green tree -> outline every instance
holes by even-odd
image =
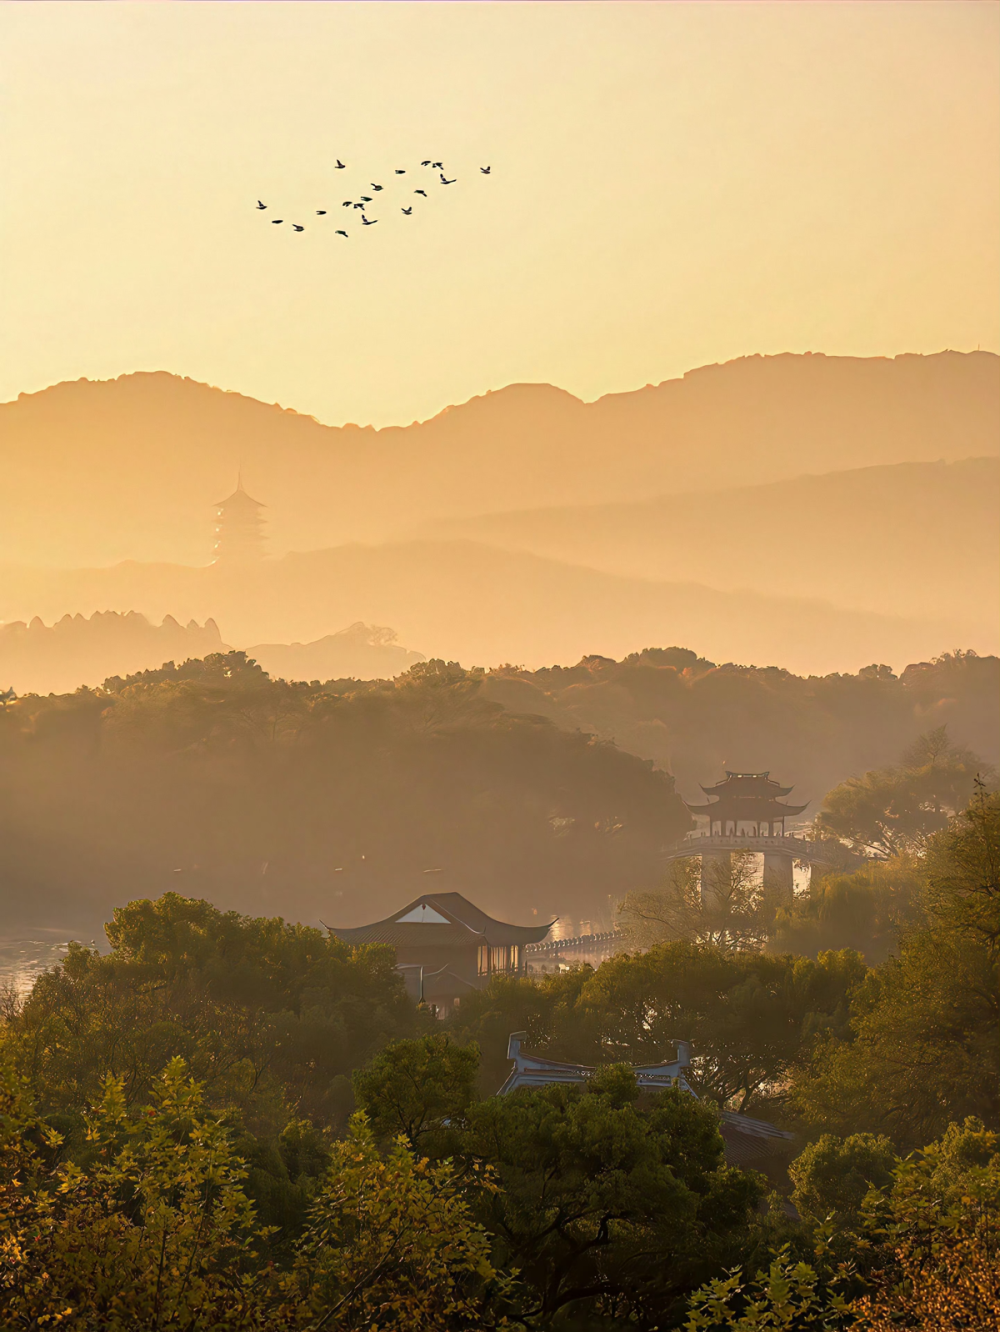
[[[686,1332],[757,1332],[766,1328],[790,1332],[894,1332],[903,1327],[914,1332],[993,1332],[1000,1307],[1000,1157],[997,1134],[985,1130],[981,1122],[970,1118],[963,1124],[950,1124],[943,1137],[905,1160],[897,1161],[886,1184],[869,1188],[860,1207],[846,1219],[846,1233],[828,1222],[816,1229],[813,1262],[796,1260],[786,1245],[774,1257],[768,1270],[749,1278],[742,1270],[718,1277],[693,1294]],[[865,1259],[862,1273],[838,1256],[852,1250]],[[868,1144],[862,1150],[870,1165],[874,1165]]]
[[[155,901],[136,901],[116,910],[106,929],[111,948],[106,955],[73,945],[63,965],[41,976],[9,1029],[13,1051],[46,1111],[88,1104],[108,1075],[121,1079],[128,1104],[143,1099],[158,1072],[174,1054],[186,1058],[213,1105],[235,1108],[248,1125],[284,1125],[287,1106],[320,1122],[335,1124],[350,1099],[349,1073],[391,1037],[415,1031],[418,1018],[399,978],[391,949],[376,946],[354,950],[322,931],[276,919],[255,918],[219,910],[208,903],[168,893]]]
[[[861,1133],[842,1139],[826,1134],[807,1146],[788,1168],[793,1187],[792,1201],[804,1218],[819,1223],[831,1216],[841,1228],[855,1220],[871,1187],[879,1188],[891,1182],[892,1171],[898,1160],[892,1143],[883,1136]]]
[[[991,1125],[998,1123],[1000,1066],[1000,965],[997,946],[997,904],[1000,891],[1000,798],[982,793],[968,811],[931,842],[927,855],[926,925],[903,937],[899,954],[871,972],[853,994],[849,1025],[840,1033],[831,1033],[815,1050],[806,1072],[797,1080],[792,1099],[805,1120],[816,1127],[842,1135],[865,1131],[887,1134],[900,1148],[916,1147],[943,1132],[947,1124],[975,1114]]]
[[[499,1274],[490,1261],[490,1239],[473,1217],[469,1198],[450,1161],[432,1162],[416,1155],[401,1136],[382,1156],[365,1117],[359,1113],[352,1118],[347,1139],[335,1145],[328,1175],[311,1210],[308,1228],[299,1246],[290,1275],[281,1279],[280,1326],[364,1332],[377,1327],[380,1332],[475,1332],[498,1325],[511,1298],[511,1281]],[[479,1172],[477,1191],[488,1196],[497,1190],[488,1172]]]
[[[589,1326],[592,1317],[646,1327],[682,1308],[684,1295],[717,1263],[745,1253],[758,1241],[753,1212],[763,1193],[759,1178],[725,1167],[716,1111],[679,1090],[640,1095],[632,1072],[623,1066],[604,1067],[583,1086],[559,1085],[473,1100],[471,1066],[457,1058],[457,1048],[440,1039],[399,1044],[376,1058],[356,1081],[359,1103],[385,1130],[405,1121],[434,1158],[447,1152],[467,1181],[474,1181],[486,1166],[494,1186],[476,1191],[476,1214],[493,1239],[493,1266],[520,1274],[519,1313],[533,1327]]]
[[[387,1141],[403,1136],[412,1148],[421,1147],[432,1155],[445,1156],[455,1144],[475,1096],[480,1054],[476,1045],[458,1046],[447,1034],[433,1033],[414,1040],[400,1040],[391,1043],[353,1076],[355,1098],[365,1109],[375,1136]]]
[[[810,957],[827,950],[853,949],[871,965],[882,962],[897,950],[901,936],[921,919],[926,871],[922,857],[908,855],[869,861],[852,872],[817,874],[814,868],[807,894],[778,909],[768,945],[769,951],[800,953]]]
[[[723,1165],[723,1145],[713,1111],[676,1089],[640,1097],[630,1070],[611,1066],[581,1087],[558,1085],[491,1098],[470,1107],[466,1151],[493,1166],[499,1189],[483,1198],[480,1216],[495,1240],[494,1263],[516,1269],[527,1291],[522,1315],[541,1326],[573,1326],[596,1316],[642,1328],[668,1324],[701,1278],[753,1246],[753,1215],[764,1191],[758,1178]]]
[[[647,948],[658,943],[681,940],[727,949],[759,951],[768,940],[775,917],[777,899],[757,873],[756,856],[748,852],[737,852],[724,861],[718,861],[703,870],[697,858],[691,857],[672,862],[665,884],[655,892],[634,891],[627,893],[618,906],[619,925],[632,947]]]
[[[978,777],[992,777],[993,769],[969,750],[952,745],[943,726],[920,737],[903,755],[899,766],[868,771],[863,776],[849,779],[829,792],[815,823],[818,834],[839,839],[860,850],[883,858],[922,850],[930,836],[946,827],[947,823],[969,804]]]
[[[34,1118],[23,1092],[9,1076],[2,1091],[3,1135],[0,1150],[0,1319],[5,1327],[33,1328],[63,1323],[92,1332],[131,1332],[138,1327],[254,1329],[263,1325],[254,1292],[255,1228],[253,1208],[243,1189],[245,1169],[234,1155],[225,1129],[205,1112],[197,1085],[187,1079],[182,1060],[173,1060],[155,1087],[153,1102],[136,1117],[129,1117],[121,1083],[108,1078],[98,1111],[88,1118],[86,1168],[67,1161],[51,1167],[44,1157],[58,1149],[60,1137]]]

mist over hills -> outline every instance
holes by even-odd
[[[722,590],[748,589],[791,597],[821,598],[854,608],[900,615],[954,617],[976,627],[983,640],[998,645],[997,609],[1000,594],[1000,458],[975,458],[954,462],[898,463],[703,493],[662,496],[639,502],[525,510],[427,523],[422,535],[442,539],[471,539],[630,577],[694,581]]]
[[[807,355],[753,356],[688,372],[683,378],[586,403],[551,385],[511,385],[406,427],[326,426],[307,416],[162,372],[129,374],[112,381],[64,383],[0,406],[0,451],[6,481],[0,500],[0,562],[84,567],[126,560],[207,563],[211,547],[211,505],[231,491],[240,465],[249,491],[268,505],[271,550],[277,553],[384,539],[425,521],[528,508],[645,500],[648,496],[776,482],[806,473],[884,464],[997,455],[1000,436],[1000,358],[990,353],[946,353],[865,359]]]
[[[120,678],[162,666],[165,661],[183,662],[229,651],[214,620],[208,619],[202,627],[193,620],[183,627],[169,613],[158,626],[138,612],[95,611],[90,617],[67,614],[49,627],[37,616],[29,624],[21,620],[0,625],[0,690],[12,689],[18,694],[71,693],[81,687],[98,687],[114,676]],[[401,674],[426,657],[399,644],[394,630],[357,622],[309,643],[262,643],[249,646],[249,655],[272,676],[289,680],[388,679]]]
[[[467,541],[416,541],[367,546],[358,544],[283,557],[249,570],[128,562],[104,569],[49,570],[9,567],[0,570],[0,616],[7,618],[140,607],[149,616],[202,620],[212,614],[228,644],[237,647],[319,639],[333,627],[359,619],[394,627],[402,641],[428,655],[474,665],[571,663],[592,652],[617,658],[650,646],[692,641],[713,661],[782,666],[802,674],[853,671],[874,661],[900,667],[958,645],[988,652],[969,625],[956,620],[907,618],[840,608],[826,602],[738,591],[725,592],[690,583],[627,578],[528,554]]]

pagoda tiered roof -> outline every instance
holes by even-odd
[[[711,798],[707,804],[684,802],[690,813],[728,821],[771,822],[800,814],[808,807],[808,803],[798,806],[785,805],[776,797],[789,795],[793,787],[784,787],[771,779],[768,771],[756,773],[739,773],[726,771],[725,779],[711,787],[701,786],[702,791]]]

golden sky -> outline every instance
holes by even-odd
[[[0,6],[0,170],[0,399],[66,379],[162,368],[311,413],[328,422],[404,423],[510,381],[551,381],[588,400],[747,353],[815,350],[852,355],[1000,347],[997,309],[999,8],[995,3],[371,3],[34,3]],[[408,219],[386,205],[377,227],[340,239],[341,199],[426,157],[445,160],[457,184],[439,189]]]

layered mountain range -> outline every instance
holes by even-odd
[[[798,671],[855,670],[873,660],[899,665],[957,646],[996,651],[997,546],[1000,509],[1000,359],[990,353],[862,359],[813,356],[750,357],[588,404],[548,385],[512,385],[403,428],[329,427],[295,412],[164,373],[131,374],[112,381],[64,383],[0,406],[0,450],[6,483],[0,498],[0,618],[28,620],[107,610],[220,622],[227,641],[238,647],[317,640],[354,621],[390,625],[421,652],[474,663],[570,661],[592,651],[617,657],[647,646],[687,643],[715,659],[783,665]],[[232,490],[240,468],[246,488],[264,504],[270,560],[248,571],[209,566],[214,504]]]

